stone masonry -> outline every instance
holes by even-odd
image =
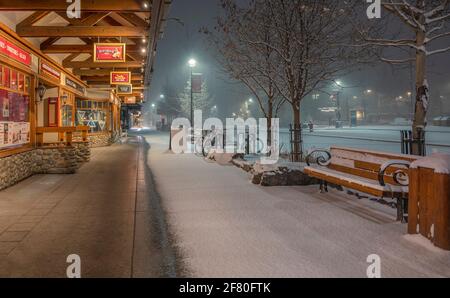
[[[90,149],[87,143],[75,143],[70,147],[46,147],[34,149],[29,151],[9,156],[4,158],[0,158],[0,190],[7,188],[35,174],[73,174],[84,163],[90,161]]]

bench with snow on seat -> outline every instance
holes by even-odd
[[[320,186],[321,192],[328,192],[328,184],[335,185],[379,198],[389,198],[396,200],[397,216],[397,221],[407,222],[408,214],[409,180],[409,170],[411,163],[422,157],[407,155],[340,147],[333,147],[329,150],[319,149],[311,152],[306,159],[308,165],[304,170],[306,174],[321,181]]]

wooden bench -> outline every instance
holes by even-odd
[[[328,192],[328,183],[357,191],[358,192],[380,198],[391,198],[396,200],[397,214],[397,220],[407,222],[409,187],[409,170],[410,164],[421,157],[414,156],[348,148],[340,147],[333,147],[329,150],[314,150],[308,155],[307,160],[308,165],[305,169],[305,173],[321,181],[320,188],[322,192]]]

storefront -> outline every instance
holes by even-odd
[[[61,66],[47,57],[29,43],[10,30],[6,29],[0,22],[0,190],[10,186],[34,174],[57,173],[74,173],[81,164],[89,160],[90,156],[89,146],[86,142],[72,142],[71,135],[75,129],[75,95],[82,95],[81,88],[85,89],[85,84],[65,71]],[[76,82],[80,88],[78,89],[65,83],[67,77]]]
[[[7,36],[0,34],[0,157],[25,151],[32,146],[33,140],[33,131],[34,127],[32,119],[34,97],[32,92],[34,77],[31,70],[32,58],[30,53],[23,49]]]
[[[89,127],[88,139],[93,147],[110,145],[113,141],[114,143],[120,135],[121,130],[120,125],[120,100],[112,93],[108,91],[102,92],[88,92],[87,98],[76,98],[76,126],[85,126]]]

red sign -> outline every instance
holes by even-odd
[[[110,81],[111,85],[116,85],[131,84],[131,72],[124,72],[114,71],[116,72],[111,72],[110,77]]]
[[[1,37],[0,38],[0,53],[1,53],[12,59],[28,66],[32,65],[31,64],[31,55],[13,44],[5,39]]]
[[[125,97],[124,102],[126,104],[136,104],[136,97]]]
[[[56,78],[59,79],[61,78],[61,72],[58,71],[53,68],[47,64],[43,62],[42,64],[41,62],[41,73],[43,72]]]
[[[122,43],[112,44],[114,43],[98,43],[94,45],[94,62],[126,62],[126,44]]]
[[[193,74],[192,76],[192,80],[191,85],[192,83],[192,89],[193,93],[202,93],[202,74]]]

